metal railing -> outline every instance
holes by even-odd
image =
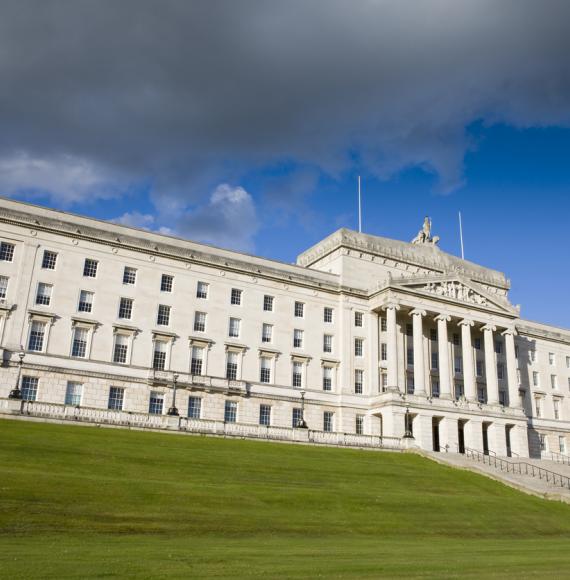
[[[570,456],[561,453],[555,452],[549,452],[552,461],[570,466]]]
[[[467,448],[465,450],[465,456],[469,458],[503,471],[503,472],[529,476],[543,480],[552,485],[564,488],[570,489],[570,477],[556,473],[539,466],[524,462],[513,462],[494,456],[487,455],[480,451]]]

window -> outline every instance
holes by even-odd
[[[191,354],[191,375],[202,375],[203,367],[203,355],[204,351],[203,347],[193,346]]]
[[[262,328],[262,342],[264,343],[268,343],[272,342],[272,336],[273,326],[270,324],[263,323]]]
[[[0,299],[5,299],[7,295],[7,290],[9,278],[5,276],[0,276]]]
[[[503,380],[504,378],[504,366],[502,363],[498,363],[497,366],[497,376],[498,380]]]
[[[476,376],[479,377],[483,377],[483,367],[484,369],[483,361],[481,360],[477,360],[476,363]]]
[[[495,353],[497,354],[501,354],[503,350],[503,345],[502,341],[498,340],[496,340],[495,343]]]
[[[458,333],[453,333],[453,345],[456,346],[460,346],[461,342],[460,341],[460,337]]]
[[[560,418],[560,402],[558,399],[554,399],[553,402],[554,419],[557,420],[561,419]]]
[[[157,321],[157,325],[164,326],[168,326],[170,321],[170,317],[171,307],[167,305],[158,305]]]
[[[518,367],[516,370],[517,380],[517,384],[520,386],[522,383],[522,374],[520,369]]]
[[[550,376],[551,382],[551,388],[554,389],[558,389],[558,384],[557,375],[554,375],[554,374]]]
[[[131,319],[132,315],[133,299],[121,297],[120,300],[118,318],[121,319]]]
[[[540,377],[538,372],[537,371],[533,371],[532,375],[533,377],[533,386],[535,387],[539,387],[540,385]]]
[[[268,357],[260,357],[260,382],[265,383],[271,383],[271,359]]]
[[[506,406],[506,402],[507,398],[506,396],[506,392],[502,390],[500,390],[499,393],[499,401],[500,405],[505,406]]]
[[[198,280],[197,284],[196,297],[199,299],[208,299],[209,284]]]
[[[380,318],[381,330],[382,332],[386,332],[387,330],[387,321],[386,317],[382,317]],[[356,312],[355,314],[355,323],[356,321]],[[360,313],[361,315],[362,317],[362,313]]]
[[[437,331],[435,328],[431,328],[430,331],[430,340],[434,342],[437,341],[438,338]]]
[[[15,246],[13,244],[5,242],[0,242],[0,261],[12,262],[13,260]]]
[[[363,390],[364,372],[362,369],[355,369],[354,382],[354,388],[355,394],[363,394]]]
[[[80,383],[69,381],[67,383],[65,399],[65,405],[81,406],[82,389],[83,385]]]
[[[229,332],[228,330],[229,337],[234,338],[239,338],[240,332],[240,319],[230,317],[229,322]]]
[[[515,347],[515,358],[519,358],[520,353],[520,349],[518,344],[516,344]]]
[[[531,363],[537,362],[536,361],[536,351],[534,350],[529,350],[529,358]]]
[[[456,381],[454,385],[455,397],[456,400],[459,400],[464,397],[464,383],[461,381]],[[500,395],[503,391],[502,391],[498,394]]]
[[[326,432],[332,432],[333,430],[334,413],[329,411],[325,411],[323,414],[323,430]]]
[[[52,285],[41,282],[38,285],[36,297],[36,305],[41,305],[48,306],[50,305],[52,290]]]
[[[302,420],[302,412],[301,408],[293,408],[292,411],[292,427],[294,428],[298,427]]]
[[[539,436],[540,444],[540,450],[543,451],[547,451],[548,449],[548,444],[546,436],[544,434],[540,434]]]
[[[356,434],[361,435],[364,433],[364,415],[357,414],[355,420],[355,430]]]
[[[201,415],[202,400],[200,397],[190,396],[188,402],[188,417],[195,419],[200,419]]]
[[[474,346],[476,350],[481,350],[481,337],[480,339],[479,337],[474,339]]]
[[[323,391],[331,391],[332,389],[332,368],[328,366],[323,366],[323,378],[322,376],[323,384]]]
[[[160,291],[163,292],[172,292],[174,276],[166,274],[162,274],[161,279]]]
[[[566,444],[565,437],[563,436],[559,436],[559,451],[561,454],[565,454],[566,452]]]
[[[108,403],[108,409],[113,410],[123,410],[124,398],[124,388],[116,387],[110,387]]]
[[[231,299],[230,301],[231,305],[241,305],[242,301],[242,290],[232,288],[231,293]]]
[[[296,317],[303,318],[304,316],[304,303],[296,301],[294,304],[294,316]]]
[[[478,386],[477,391],[478,402],[482,404],[485,404],[487,400],[486,388],[483,386]]]
[[[406,324],[406,336],[411,337],[413,336],[413,328],[412,324]]]
[[[229,380],[237,380],[238,360],[238,353],[234,352],[228,352],[226,362],[226,378]]]
[[[149,404],[149,414],[156,414],[160,415],[163,413],[164,401],[164,394],[156,391],[151,391],[150,395]]]
[[[436,370],[439,368],[438,365],[439,363],[438,352],[433,352],[432,350],[431,355],[431,368],[432,370]]]
[[[153,363],[153,370],[164,370],[166,365],[167,347],[167,343],[162,340],[154,340]]]
[[[79,299],[78,308],[78,312],[84,312],[88,313],[92,312],[94,293],[89,291],[81,290]]]
[[[333,309],[329,307],[324,307],[323,316],[324,322],[327,323],[333,323]]]
[[[454,359],[454,368],[455,374],[461,374],[462,372],[463,365],[462,364],[462,357],[460,356],[455,356]]]
[[[237,402],[233,401],[225,401],[225,405],[224,420],[227,423],[235,423],[237,420]]]
[[[535,400],[536,416],[537,418],[541,418],[542,416],[542,408],[541,399],[540,397],[536,397]]]
[[[134,285],[136,282],[136,276],[137,272],[136,268],[126,266],[124,267],[123,278],[123,284],[128,285]]]
[[[555,353],[550,352],[549,355],[549,365],[554,366],[556,363],[555,357]]]
[[[387,380],[387,373],[381,373],[380,378],[379,392],[386,392],[387,388],[388,381]]]
[[[406,393],[409,394],[414,394],[415,389],[414,378],[414,373],[409,371],[406,375]]]
[[[439,398],[440,394],[440,391],[439,380],[435,378],[432,378],[431,383],[431,393],[433,398]]]
[[[381,343],[381,361],[387,361],[387,343]]]
[[[85,358],[87,353],[88,329],[80,327],[75,327],[73,330],[72,351],[71,354],[72,357]]]
[[[97,274],[98,264],[97,260],[85,258],[84,267],[83,273],[84,277],[88,277],[95,278]]]
[[[297,329],[294,330],[293,343],[293,347],[296,348],[302,348],[303,346],[303,330]]]
[[[113,353],[113,362],[123,364],[127,364],[128,348],[129,340],[127,335],[121,334],[115,334],[114,348]]]
[[[568,379],[568,385],[570,391],[570,376]]]
[[[44,339],[45,335],[46,323],[40,321],[34,320],[31,325],[29,339],[28,350],[33,351],[40,352],[44,350]]]
[[[292,375],[292,387],[302,387],[302,362],[293,362]]]
[[[406,354],[407,366],[409,367],[413,367],[414,363],[414,353],[413,348],[407,348]]]
[[[566,366],[569,370],[570,368],[570,356],[566,356]]]
[[[265,426],[271,426],[271,405],[261,404],[260,407],[259,424]]]
[[[273,311],[274,303],[274,297],[269,295],[265,295],[264,297],[263,304],[263,310],[266,311],[271,312]]]
[[[354,323],[355,327],[363,327],[363,313],[358,311],[355,311],[354,316]],[[384,322],[385,322],[385,319],[380,319]]]
[[[332,353],[333,347],[332,349],[333,341],[333,336],[331,335],[325,334],[323,337],[323,351],[326,353]]]
[[[205,332],[206,328],[206,314],[207,313],[195,311],[194,324],[194,331],[197,332]]]
[[[363,357],[363,350],[364,340],[361,338],[355,338],[354,341],[354,355],[357,357]]]
[[[57,258],[57,253],[49,250],[44,250],[42,261],[42,268],[44,269],[55,270]]]
[[[21,395],[23,400],[31,401],[35,401],[37,397],[38,385],[39,380],[37,377],[23,376],[21,383]]]

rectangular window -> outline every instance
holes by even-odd
[[[560,402],[558,399],[554,399],[553,402],[554,419],[557,420],[561,419],[560,418]]]
[[[333,422],[334,424],[334,413],[329,411],[325,411],[323,414],[323,430],[326,432],[332,432],[334,427]]]
[[[199,299],[208,299],[209,284],[198,280],[197,284],[196,297]]]
[[[499,401],[500,405],[505,406],[506,406],[507,397],[506,396],[506,392],[502,390],[500,390],[499,393]]]
[[[461,374],[463,369],[462,358],[461,356],[455,356],[454,359],[454,368],[455,374]]]
[[[413,348],[407,348],[406,354],[407,366],[409,367],[413,367],[414,363],[414,353]]]
[[[230,301],[231,305],[241,305],[242,301],[242,290],[233,288],[231,291],[231,299]]]
[[[97,274],[98,266],[98,261],[93,259],[86,258],[84,263],[83,276],[88,277],[95,278]]]
[[[5,242],[0,242],[0,261],[12,262],[13,260],[15,246],[13,244]]]
[[[168,326],[170,322],[170,317],[171,307],[167,305],[158,305],[157,321],[157,325],[162,326]]]
[[[0,299],[5,299],[7,295],[7,290],[9,278],[6,276],[0,276]]]
[[[229,337],[234,338],[239,338],[240,332],[240,319],[230,317],[229,322],[229,328],[228,333]]]
[[[296,317],[303,318],[304,316],[304,303],[296,301],[294,304],[294,316]]]
[[[498,380],[503,380],[504,378],[504,366],[502,363],[498,363],[497,366],[497,376]]]
[[[204,349],[201,347],[193,346],[191,356],[191,375],[202,375],[203,365],[203,355]]]
[[[411,337],[413,336],[413,328],[412,324],[406,324],[406,336]]]
[[[518,358],[519,358],[520,350],[519,345],[515,345],[515,357]]]
[[[292,373],[292,387],[302,387],[302,363],[298,362],[293,362]]]
[[[36,305],[42,305],[49,306],[51,301],[51,297],[52,291],[53,286],[42,282],[41,281],[38,285],[36,297]]]
[[[381,343],[381,361],[387,361],[387,343]]]
[[[273,311],[274,303],[274,297],[269,295],[265,295],[264,297],[263,304],[263,310],[266,311],[271,312]]]
[[[387,321],[386,317],[381,317],[380,320],[381,326],[381,330],[382,332],[386,332],[387,330]],[[356,317],[356,314],[355,315]]]
[[[32,321],[29,338],[28,350],[32,351],[41,352],[44,350],[44,339],[45,335],[46,323],[42,322],[35,320],[37,321]]]
[[[388,383],[388,380],[387,373],[381,373],[380,378],[379,392],[386,392]]]
[[[474,348],[477,350],[481,350],[481,338],[475,338],[474,341]]]
[[[333,336],[331,335],[325,334],[323,337],[323,351],[326,353],[332,353],[333,347]]]
[[[529,358],[531,363],[537,362],[536,361],[536,351],[534,350],[529,350]]]
[[[123,284],[128,285],[133,285],[136,283],[136,279],[137,269],[132,267],[125,266],[124,268],[123,277]]]
[[[414,394],[415,389],[414,378],[414,373],[409,371],[406,375],[406,390],[407,394]]]
[[[549,365],[554,366],[556,363],[555,358],[555,354],[551,352],[549,354]]]
[[[120,300],[118,318],[121,319],[132,319],[133,299],[121,297]]]
[[[542,416],[542,410],[541,399],[542,398],[539,397],[535,398],[535,402],[536,416],[537,418],[541,418]]]
[[[262,328],[262,342],[265,343],[271,343],[272,341],[273,327],[271,324],[263,323]]]
[[[89,291],[81,290],[79,299],[78,308],[78,312],[84,312],[88,313],[92,312],[94,293]]]
[[[355,338],[354,341],[354,355],[357,357],[363,357],[364,344],[364,340],[361,338]]]
[[[438,352],[433,352],[432,350],[431,355],[431,369],[434,370],[438,370],[439,366],[439,361]]]
[[[123,364],[127,364],[128,348],[129,340],[127,335],[121,334],[115,334],[114,346],[113,353],[113,362]]]
[[[259,424],[265,426],[271,426],[271,406],[264,404],[260,404]]]
[[[72,350],[71,355],[72,357],[85,358],[87,353],[88,331],[86,328],[78,327],[73,328],[73,333]]]
[[[539,437],[540,443],[540,447],[541,451],[547,451],[547,439],[545,435],[544,434],[540,434]]]
[[[160,415],[163,413],[164,403],[164,394],[156,391],[151,391],[150,395],[149,404],[149,414],[155,414]]]
[[[565,454],[566,452],[566,441],[564,436],[559,436],[559,451],[561,454]]]
[[[174,276],[166,274],[162,274],[161,279],[160,291],[163,292],[168,292],[168,293],[172,292]]]
[[[302,348],[303,346],[303,330],[298,329],[294,329],[293,343],[293,347],[296,348]]]
[[[206,313],[197,311],[195,312],[194,323],[194,331],[197,332],[205,332],[206,330]]]
[[[83,384],[76,382],[68,381],[67,383],[65,399],[65,405],[80,406],[81,404],[82,392]]]
[[[453,333],[453,345],[456,346],[460,346],[460,335],[457,333]]]
[[[498,354],[502,354],[503,349],[503,345],[502,341],[498,340],[496,340],[495,343],[495,353]]]
[[[58,253],[48,250],[44,250],[43,254],[42,263],[42,268],[44,269],[55,270],[56,266],[57,258]]]
[[[190,396],[188,402],[188,417],[195,419],[200,419],[201,415],[202,400],[200,397]]]
[[[440,390],[439,381],[438,379],[432,378],[431,383],[431,394],[433,398],[439,398],[440,394]]]
[[[328,366],[324,366],[323,369],[323,375],[322,379],[323,383],[323,391],[332,391],[332,368]]]
[[[292,411],[292,427],[295,428],[299,426],[301,422],[302,418],[302,412],[301,408],[293,408]]]
[[[486,388],[483,386],[478,386],[477,390],[478,402],[482,404],[485,404],[487,400]]]
[[[237,402],[233,401],[225,401],[225,405],[224,420],[227,423],[236,423],[237,419]]]
[[[124,398],[124,388],[116,387],[110,387],[108,403],[108,409],[113,410],[123,410]]]
[[[333,323],[333,309],[329,307],[324,307],[323,315],[323,319],[325,323]]]
[[[570,368],[570,356],[566,356],[566,366],[569,370]]]
[[[479,377],[483,377],[483,371],[484,367],[483,362],[482,360],[477,360],[476,363],[476,376]]]
[[[23,400],[30,401],[35,401],[37,397],[38,385],[39,380],[37,377],[23,376],[21,382],[21,395]]]
[[[431,328],[429,332],[430,334],[430,339],[432,342],[436,342],[438,339],[437,333],[437,329],[433,328]]]
[[[359,311],[355,311],[354,316],[354,323],[355,327],[363,327],[363,313]],[[380,320],[385,321],[385,318]]]
[[[558,389],[558,386],[557,375],[551,375],[551,388],[554,389]]]
[[[237,380],[238,362],[238,353],[234,352],[228,352],[226,362],[226,378],[229,380]]]
[[[533,377],[533,386],[535,387],[539,387],[540,385],[540,379],[539,374],[537,371],[533,371],[532,375]]]
[[[364,415],[357,414],[355,420],[355,430],[356,434],[361,435],[364,433]]]
[[[354,387],[355,393],[356,394],[363,394],[364,371],[361,369],[355,369]]]
[[[462,399],[464,396],[464,385],[462,381],[456,381],[454,385],[455,395],[455,399],[458,400]]]
[[[522,374],[520,369],[518,367],[516,370],[517,380],[517,384],[520,386],[522,383]]]
[[[271,383],[271,359],[268,357],[260,357],[260,383]]]
[[[167,345],[166,341],[159,340],[154,341],[153,362],[153,370],[164,370],[166,365]]]

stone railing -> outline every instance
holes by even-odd
[[[361,448],[394,449],[399,450],[403,448],[401,438],[318,431],[307,429],[257,425],[257,424],[232,423],[216,420],[200,419],[85,407],[43,402],[22,401],[10,399],[0,399],[0,415],[13,415],[26,416],[58,421],[82,422],[91,424],[143,429],[168,430],[207,435],[295,442]]]

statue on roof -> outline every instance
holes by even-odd
[[[431,236],[431,227],[432,225],[431,220],[427,215],[424,220],[423,227],[418,233],[416,237],[410,242],[413,244],[429,244],[436,245],[440,240],[439,236]]]

